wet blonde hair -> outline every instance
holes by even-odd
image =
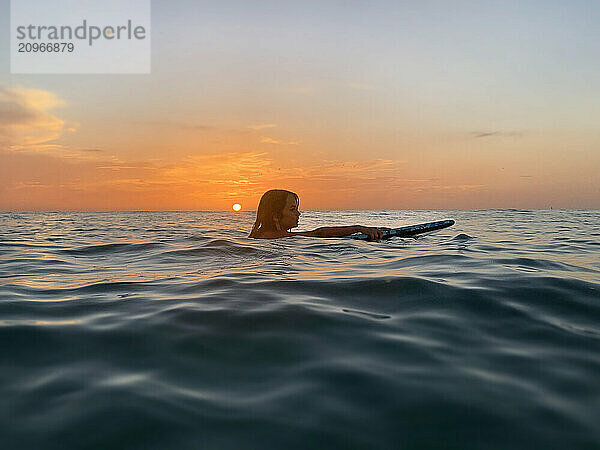
[[[290,195],[294,197],[297,204],[299,201],[298,195],[292,192],[285,190],[270,190],[265,192],[261,198],[257,210],[257,215],[256,220],[248,237],[256,237],[262,231],[275,231],[277,230],[274,216],[280,219],[288,197]]]

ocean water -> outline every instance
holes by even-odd
[[[0,447],[4,449],[386,449],[600,449],[600,211],[483,210],[479,211],[303,211],[299,230],[336,224],[399,226],[441,219],[456,219],[456,226],[420,238],[367,242],[345,239],[289,238],[271,241],[246,238],[255,213],[201,212],[13,213],[0,213]]]

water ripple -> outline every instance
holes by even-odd
[[[597,238],[598,211],[482,211],[423,211],[343,212],[347,220],[368,225],[399,226],[453,216],[455,227],[417,239],[393,239],[383,242],[305,238],[265,241],[246,238],[254,216],[250,213],[1,213],[0,270],[0,427],[3,449],[111,448],[178,449],[215,448],[442,448],[453,449],[506,448],[599,448],[600,387],[600,257]],[[340,212],[306,212],[310,227],[340,222]]]

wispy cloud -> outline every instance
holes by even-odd
[[[374,190],[381,191],[409,186],[420,186],[432,181],[403,178],[399,174],[403,161],[377,159],[350,161],[326,160],[303,166],[281,166],[266,152],[249,152],[234,152],[189,156],[173,163],[154,161],[124,161],[106,158],[97,160],[65,158],[29,153],[3,159],[0,151],[0,174],[0,192],[5,192],[5,200],[0,202],[0,207],[37,207],[53,198],[61,198],[65,205],[51,205],[57,207],[102,209],[107,208],[175,209],[216,208],[227,205],[229,201],[244,199],[257,199],[268,189],[279,186],[286,186],[319,200],[324,194],[333,192],[352,195],[353,192]]]
[[[136,123],[153,127],[157,126],[162,127],[166,127],[192,131],[208,131],[213,130],[217,127],[210,125],[198,123],[193,123],[181,121],[164,120],[162,121],[141,121]]]
[[[61,144],[51,143],[61,137],[65,131],[74,131],[77,124],[69,124],[64,120],[53,115],[52,110],[64,105],[63,101],[54,94],[48,91],[18,87],[0,87],[0,145],[7,149],[14,150],[45,150],[61,148]]]
[[[470,133],[475,138],[499,137],[520,137],[524,136],[524,133],[520,131],[507,131],[509,132],[503,131],[475,131]]]
[[[277,125],[273,123],[266,123],[268,124],[263,124],[251,125],[247,127],[251,129],[254,130],[260,130],[272,128],[276,127]]]
[[[104,151],[103,149],[95,148],[81,148],[83,149],[79,149],[79,151],[87,153],[100,153]]]
[[[463,182],[450,182],[436,178],[410,176],[405,161],[389,159],[347,160],[322,160],[311,163],[285,165],[266,152],[250,151],[192,155],[171,163],[157,160],[126,161],[100,154],[97,159],[64,157],[38,152],[0,152],[0,209],[226,209],[234,202],[243,202],[244,207],[253,207],[266,190],[280,187],[300,193],[305,208],[336,208],[369,207],[375,200],[393,205],[408,204],[419,206],[422,198],[451,199],[473,195],[487,187]]]
[[[299,145],[299,141],[283,141],[275,139],[268,137],[262,137],[260,141],[262,143],[277,145]]]

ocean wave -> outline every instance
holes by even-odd
[[[91,245],[77,248],[73,248],[58,250],[58,252],[71,255],[91,256],[105,254],[132,253],[137,253],[160,248],[162,244],[149,242],[147,243],[115,243]]]
[[[275,241],[247,239],[253,217],[223,213],[81,213],[23,214],[5,221],[10,240],[0,242],[0,424],[3,449],[124,448],[374,448],[597,448],[600,444],[597,424],[600,368],[600,256],[593,236],[600,212],[501,211],[452,212],[456,224],[450,231],[412,240],[365,242],[346,239],[284,239]],[[375,217],[390,224],[422,221],[448,212],[388,211],[379,213],[353,212],[352,220],[362,224]],[[310,212],[316,224],[340,220],[333,212]],[[93,230],[94,237],[76,229]]]

